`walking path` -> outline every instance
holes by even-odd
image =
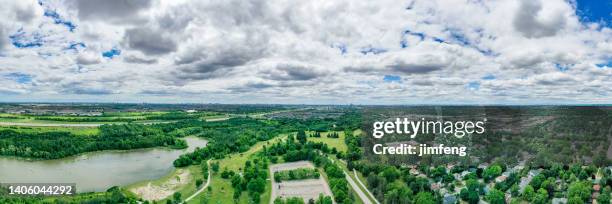
[[[209,168],[207,181],[205,185],[203,186],[197,191],[193,194],[187,198],[185,199],[183,203],[186,203],[194,198],[199,194],[205,190],[208,186],[210,183],[212,178],[211,177],[210,164],[210,160],[207,160],[207,165]]]

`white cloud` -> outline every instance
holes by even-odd
[[[35,1],[0,1],[3,6],[0,11],[6,18],[0,20],[0,75],[16,72],[33,75],[33,82],[22,84],[5,80],[2,85],[17,90],[2,98],[18,100],[27,96],[42,100],[68,94],[75,97],[94,95],[91,100],[121,100],[136,101],[141,99],[166,101],[172,97],[176,102],[309,103],[438,103],[442,102],[501,103],[507,102],[532,103],[555,100],[559,102],[602,103],[602,98],[609,98],[612,85],[612,69],[595,66],[608,63],[612,57],[612,30],[601,25],[581,23],[572,5],[564,0],[427,1],[420,0],[401,2],[387,0],[372,2],[338,1],[267,1],[257,0],[237,1],[124,1],[42,1],[42,6]],[[20,48],[13,46],[10,37],[20,30],[30,36],[38,33],[43,45],[38,47]],[[43,14],[45,9],[55,11],[63,19],[77,26],[72,32],[66,26]],[[384,83],[384,74],[401,76],[401,83]],[[117,48],[122,53],[112,58],[104,58],[101,53]],[[479,87],[466,95],[469,83],[480,83]],[[84,44],[76,49],[69,48],[78,43]],[[483,80],[490,74],[495,79]],[[9,93],[0,89],[0,95]]]

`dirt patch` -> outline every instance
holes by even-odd
[[[131,191],[140,197],[145,200],[161,200],[170,196],[180,187],[184,185],[188,184],[191,178],[191,174],[189,170],[185,169],[178,169],[174,176],[160,184],[153,184],[153,182],[149,182],[145,185],[131,189]]]

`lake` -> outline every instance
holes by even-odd
[[[112,186],[123,186],[145,180],[151,180],[159,178],[171,172],[174,168],[172,162],[182,154],[192,151],[197,147],[205,147],[208,141],[197,137],[192,136],[183,138],[187,141],[189,147],[187,149],[177,150],[166,148],[151,148],[134,150],[116,151],[102,151],[87,153],[65,158],[52,160],[27,160],[19,158],[9,157],[0,157],[0,183],[76,183],[77,192],[105,191]]]

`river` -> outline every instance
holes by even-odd
[[[0,157],[0,183],[76,183],[77,192],[104,191],[113,186],[123,186],[145,180],[153,180],[164,176],[171,172],[174,168],[172,162],[182,154],[188,152],[192,151],[197,147],[206,147],[207,141],[197,137],[192,136],[183,138],[187,141],[189,148],[181,150],[176,150],[165,148],[155,148],[121,151],[102,151],[87,153],[65,158],[52,160],[28,160],[10,157]]]

